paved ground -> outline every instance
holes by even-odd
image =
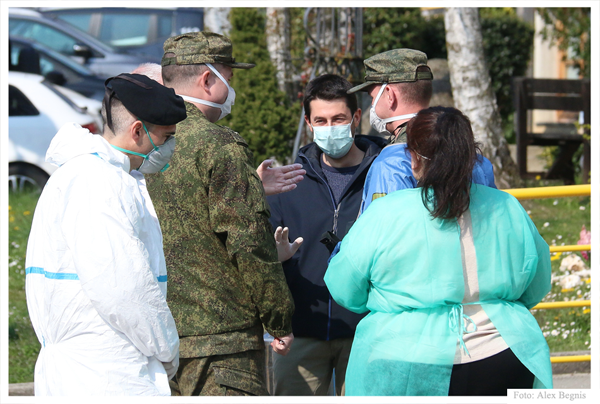
[[[591,385],[591,375],[588,373],[573,373],[569,374],[555,374],[553,377],[554,389],[590,389]],[[29,396],[33,395],[33,383],[25,383],[21,384],[11,384],[9,387],[9,396]]]
[[[574,374],[562,374],[554,375],[553,378],[554,389],[591,389],[591,374],[587,373],[576,373]]]

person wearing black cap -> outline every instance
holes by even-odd
[[[175,323],[166,301],[167,273],[163,251],[161,230],[141,173],[152,173],[166,168],[173,149],[176,124],[186,117],[184,102],[173,91],[142,75],[123,74],[107,79],[102,113],[105,123],[102,135],[94,135],[73,122],[63,126],[53,139],[45,160],[59,166],[44,188],[37,205],[29,238],[26,260],[26,289],[28,309],[34,329],[42,347],[36,364],[34,380],[35,395],[87,396],[92,395],[170,395],[169,378],[173,377],[178,366],[179,341]]]
[[[186,100],[187,118],[178,128],[178,149],[173,157],[171,169],[165,173],[148,177],[148,187],[164,232],[165,255],[171,278],[168,300],[181,338],[180,365],[176,378],[177,386],[176,395],[267,395],[265,365],[264,330],[275,337],[273,347],[276,353],[287,354],[293,339],[291,321],[294,305],[277,253],[263,186],[253,166],[252,152],[241,135],[216,122],[230,112],[235,99],[235,91],[229,84],[234,69],[250,69],[254,64],[237,62],[232,56],[232,43],[227,37],[211,32],[194,32],[171,37],[165,42],[162,74],[165,85],[172,88]]]

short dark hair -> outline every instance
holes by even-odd
[[[310,105],[311,101],[318,99],[329,101],[340,99],[344,99],[353,116],[358,108],[357,96],[353,93],[348,95],[347,92],[353,86],[350,82],[341,76],[333,74],[324,74],[315,78],[308,83],[305,89],[303,104],[306,116],[310,119],[311,110]]]
[[[460,111],[454,108],[440,107],[430,107],[419,112],[416,117],[410,120],[406,127],[407,139],[407,150],[425,157],[421,162],[423,168],[421,177],[418,181],[418,186],[422,188],[422,201],[434,218],[453,219],[460,217],[469,207],[470,201],[470,190],[472,179],[472,173],[477,156],[480,152],[479,145],[475,142],[470,120]]]
[[[103,125],[103,134],[106,132],[107,128],[115,135],[117,135],[124,130],[130,125],[137,120],[139,120],[145,124],[148,131],[152,133],[157,125],[144,121],[132,115],[118,98],[113,97],[111,101],[111,117],[113,128],[109,128],[107,122],[106,103],[102,102],[101,114]]]

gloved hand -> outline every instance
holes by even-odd
[[[177,355],[173,361],[169,362],[162,362],[169,379],[172,379],[175,375],[178,369],[179,363],[179,356]]]
[[[291,258],[296,252],[303,242],[303,238],[299,237],[292,243],[289,242],[289,231],[288,227],[283,228],[280,226],[278,226],[274,234],[278,256],[278,261],[283,262]]]

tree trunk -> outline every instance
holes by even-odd
[[[231,24],[229,20],[229,16],[230,8],[226,7],[216,7],[212,8],[204,8],[204,30],[209,31],[223,35],[228,36],[231,29]]]
[[[447,8],[445,12],[445,26],[451,87],[456,108],[462,111],[471,121],[475,138],[481,145],[482,152],[492,163],[494,167],[496,185],[501,189],[519,186],[521,182],[516,165],[510,155],[507,143],[503,135],[501,122],[483,49],[481,25],[477,8]]]
[[[271,60],[277,71],[277,76],[278,86],[280,90],[286,93],[291,100],[295,100],[298,97],[293,97],[292,92],[292,60],[290,47],[291,37],[289,8],[276,8],[268,7],[266,10],[266,33],[267,45]]]

